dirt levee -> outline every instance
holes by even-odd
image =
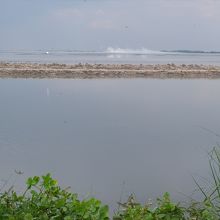
[[[189,65],[181,64],[183,65],[168,64],[164,65],[160,64],[156,65],[149,65],[117,64],[77,64],[73,65],[59,64],[43,64],[21,63],[0,63],[0,78],[77,78],[81,79],[86,78],[220,78],[220,66],[194,65],[193,64]]]

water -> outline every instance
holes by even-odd
[[[82,197],[88,195],[94,195],[111,206],[112,210],[116,208],[116,203],[121,198],[126,199],[129,194],[134,192],[139,200],[143,202],[150,198],[154,198],[161,195],[164,191],[169,191],[175,200],[186,200],[184,195],[191,195],[195,187],[191,174],[198,178],[208,176],[208,161],[206,152],[220,139],[206,129],[220,133],[220,121],[219,117],[220,107],[219,97],[220,91],[220,80],[155,80],[151,79],[89,80],[9,80],[0,80],[0,98],[1,102],[0,115],[0,171],[2,179],[9,179],[10,184],[15,184],[21,191],[25,177],[44,174],[50,172],[57,178],[62,186],[69,186]],[[15,170],[24,172],[23,176],[16,176]]]
[[[126,63],[139,64],[165,64],[169,63],[182,64],[205,64],[220,65],[220,52],[186,51],[153,51],[145,49],[138,50],[120,49],[108,48],[107,50],[99,51],[88,51],[54,50],[24,50],[17,51],[19,50],[0,50],[0,61],[11,62],[21,62],[44,63],[63,63],[67,64],[84,63],[99,63],[103,64],[107,63],[114,64]]]

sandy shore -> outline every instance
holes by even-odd
[[[59,64],[41,64],[19,63],[0,63],[0,78],[76,78],[80,79],[89,78],[190,78],[220,78],[220,66],[191,65],[177,65],[173,64],[159,65],[144,65],[122,64],[77,64],[73,65]]]

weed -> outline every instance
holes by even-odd
[[[40,177],[36,176],[32,178],[28,178],[26,183],[27,187],[23,194],[19,195],[14,191],[12,189],[0,195],[0,220],[35,220],[33,219],[45,220],[109,220],[108,211],[108,206],[102,205],[100,201],[93,198],[86,200],[81,201],[77,198],[77,194],[74,194],[62,189],[58,186],[57,181],[51,178],[50,174]]]

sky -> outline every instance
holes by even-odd
[[[79,50],[104,50],[108,47],[130,49],[140,49],[145,48],[153,50],[169,50],[188,49],[193,50],[220,51],[220,0],[37,0],[0,0],[0,49],[21,49],[34,50],[38,49]]]

